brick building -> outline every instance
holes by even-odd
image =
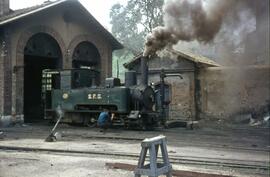
[[[28,8],[13,11],[9,7],[9,0],[0,0],[0,62],[0,124],[4,124],[13,121],[19,121],[23,120],[25,114],[32,111],[37,112],[42,112],[40,95],[41,87],[41,70],[47,68],[53,69],[79,67],[83,65],[100,70],[100,80],[102,84],[105,78],[111,76],[112,68],[112,54],[113,50],[123,48],[121,44],[76,0],[60,0],[51,2],[47,1],[40,5]],[[29,118],[25,115],[25,121]]]
[[[199,95],[198,75],[199,71],[203,68],[213,67],[221,66],[213,61],[205,57],[195,55],[168,49],[159,54],[159,57],[153,57],[148,60],[149,74],[149,83],[153,83],[155,86],[160,80],[160,72],[163,68],[166,74],[182,74],[183,80],[178,77],[169,77],[165,80],[169,87],[170,92],[171,102],[169,107],[168,114],[170,120],[188,120],[197,118],[198,107],[199,101]],[[127,69],[131,70],[135,70],[138,74],[137,73],[138,84],[140,80],[140,61],[142,54],[124,65]]]
[[[240,119],[248,117],[254,110],[262,118],[270,112],[270,65],[256,65],[225,67],[219,65],[215,62],[207,58],[194,55],[173,50],[169,50],[164,52],[158,53],[159,57],[153,57],[148,61],[149,69],[149,83],[158,83],[160,80],[160,72],[162,68],[169,74],[173,74],[178,73],[182,75],[183,79],[176,77],[166,78],[171,94],[171,102],[168,109],[169,111],[169,118],[172,120],[209,119],[225,119],[236,120],[238,116]],[[140,79],[140,63],[139,63],[141,56],[138,56],[130,62],[125,64],[125,67],[130,70],[138,71],[138,83]]]

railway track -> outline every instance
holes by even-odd
[[[190,139],[188,143],[186,143],[185,139],[179,139],[175,140],[172,141],[182,142],[181,143],[181,145],[188,146],[192,144],[193,146],[204,147],[209,147],[218,149],[231,150],[249,151],[262,152],[269,152],[270,150],[270,146],[266,147],[257,147],[237,146],[232,146],[224,144],[216,143],[206,143],[202,142],[198,143],[195,141],[191,140]],[[76,141],[76,139],[86,139],[105,140],[110,140],[129,141],[136,141],[140,142],[145,139],[144,138],[138,137],[127,137],[123,136],[107,135],[89,135],[85,133],[69,133],[63,130],[62,134],[63,138],[71,139]],[[28,134],[32,136],[33,136],[33,132],[31,131],[19,131],[14,130],[8,132],[15,133],[20,133],[20,137],[24,134]],[[42,131],[37,133],[36,132],[38,138],[43,137],[49,136],[47,132]]]
[[[191,144],[200,147],[208,147],[220,149],[227,149],[236,150],[253,151],[264,152],[268,152],[270,151],[270,147],[262,148],[260,148],[256,147],[256,148],[240,146],[229,146],[222,144],[210,144],[206,143],[204,144],[203,142],[197,143],[192,142],[190,143],[185,143],[185,141],[178,141],[177,139],[177,142],[181,142],[181,144],[187,146]],[[132,141],[136,141],[140,142],[144,140],[144,138],[125,137],[117,136],[109,136],[91,135],[92,136],[77,135],[83,138],[89,139],[93,139],[110,140],[115,140]],[[65,135],[63,137],[71,138],[73,137],[77,137],[74,135]]]
[[[269,171],[269,162],[265,162],[265,163],[257,161],[249,161],[249,162],[230,159],[207,158],[202,158],[187,156],[173,156],[175,157],[170,157],[170,161],[172,164],[202,166],[223,167],[238,169],[261,170],[265,171]],[[0,150],[8,152],[16,152],[39,153],[45,153],[61,155],[72,155],[81,156],[90,155],[88,156],[95,155],[104,156],[117,157],[121,157],[125,159],[138,160],[139,156],[136,154],[131,154],[114,152],[94,151],[90,151],[68,150],[57,149],[39,148],[22,147],[6,146],[1,146],[0,144]]]

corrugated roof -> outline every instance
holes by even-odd
[[[47,1],[40,5],[38,5],[22,9],[15,10],[11,10],[10,13],[4,15],[0,17],[0,27],[10,23],[12,23],[30,15],[37,13],[52,7],[55,7],[61,4],[69,2],[75,2],[78,4],[82,11],[83,11],[90,16],[90,18],[97,27],[100,28],[102,33],[111,41],[114,50],[115,49],[121,49],[124,47],[123,46],[118,40],[114,38],[114,36],[101,25],[88,11],[78,0],[58,0],[54,1]]]
[[[165,49],[165,51],[177,56],[178,59],[182,59],[182,58],[193,62],[197,64],[199,64],[206,67],[219,67],[222,65],[220,65],[216,62],[206,57],[198,55],[195,55],[190,53],[182,52],[172,49]],[[142,56],[142,53],[135,57],[130,61],[124,64],[124,67],[127,68],[133,68],[131,67],[137,64]],[[156,57],[153,57],[149,59],[153,59]]]

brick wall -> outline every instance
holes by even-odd
[[[4,110],[3,112],[4,108],[3,110],[4,104],[4,65],[3,67],[4,63],[4,59],[3,55],[4,57],[3,51],[4,53],[2,43],[3,41],[1,37],[0,40],[0,46],[1,44],[0,49],[0,119],[2,114],[3,116]]]
[[[184,78],[182,80],[178,77],[169,77],[165,79],[166,83],[170,85],[171,95],[171,102],[169,106],[169,119],[172,120],[189,120],[193,118],[194,118],[195,114],[194,85],[194,73],[192,72],[185,72],[187,73],[183,73],[180,75]],[[160,81],[160,77],[158,73],[156,74],[150,74],[149,77],[149,83],[156,83]],[[166,71],[170,72],[170,69]]]
[[[3,60],[4,84],[4,115],[11,115],[12,109],[12,64],[10,52],[11,50],[10,35],[9,30],[8,28],[4,30],[2,48],[3,46],[3,56],[4,62]]]
[[[1,52],[0,61],[0,115],[10,115],[11,113],[12,97],[11,93],[12,87],[11,77],[12,77],[11,65],[10,52],[10,41],[8,29],[3,30],[2,28],[1,32],[0,41],[0,54]]]
[[[229,68],[212,68],[201,70],[199,78],[201,87],[201,98],[200,103],[201,113],[201,117],[224,118],[228,118],[240,114],[250,113],[251,109],[254,108],[258,109],[261,107],[265,106],[270,99],[270,66],[248,66],[250,67],[238,68],[233,67]]]

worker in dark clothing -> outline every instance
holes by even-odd
[[[112,114],[112,117],[110,117],[109,112],[108,110],[104,110],[104,111],[100,113],[97,123],[98,127],[99,127],[103,130],[100,130],[104,132],[111,126],[112,122],[113,116],[115,114]]]

